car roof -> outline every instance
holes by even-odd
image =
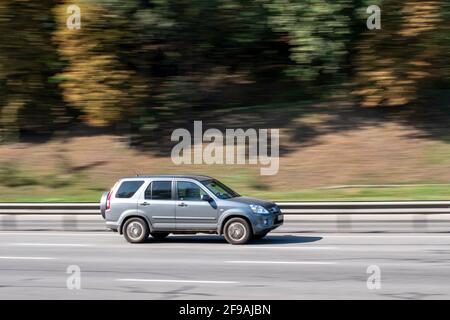
[[[180,178],[193,179],[198,181],[202,181],[214,179],[212,177],[200,175],[137,175],[135,176],[129,176],[121,178],[123,179],[130,179],[149,178],[166,178],[170,179],[175,178]]]

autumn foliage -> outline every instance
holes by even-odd
[[[343,90],[348,92],[347,99],[365,107],[400,107],[421,103],[438,89],[448,89],[450,81],[450,3],[444,0],[417,1],[317,0],[210,0],[200,1],[172,0],[87,0],[33,1],[5,0],[0,2],[0,140],[5,141],[13,140],[23,134],[51,133],[65,128],[75,121],[94,126],[115,126],[125,123],[136,132],[145,132],[156,128],[166,121],[174,121],[189,114],[193,109],[214,110],[241,105],[282,102],[288,99],[319,98]],[[365,10],[372,3],[381,7],[381,30],[368,30],[365,25],[368,15]],[[69,29],[66,22],[70,15],[66,8],[75,4],[81,9],[81,29]]]

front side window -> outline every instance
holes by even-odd
[[[200,188],[197,184],[191,182],[187,182],[179,181],[181,182],[177,182],[178,195],[178,199],[180,200],[191,201],[199,201],[201,200],[201,196],[207,194],[207,193]]]
[[[124,181],[120,186],[120,187],[115,196],[117,198],[131,198],[142,185],[145,182],[141,180],[137,181]]]
[[[145,199],[160,200],[171,200],[172,198],[172,182],[170,181],[154,181],[150,183],[145,192]]]

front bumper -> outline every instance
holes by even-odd
[[[283,224],[284,220],[284,216],[281,212],[277,212],[277,213],[265,215],[259,215],[256,220],[256,224],[253,227],[254,234],[261,234],[266,233],[277,228]]]

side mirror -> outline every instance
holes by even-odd
[[[211,201],[212,199],[209,195],[205,194],[201,196],[201,200],[204,201]]]

